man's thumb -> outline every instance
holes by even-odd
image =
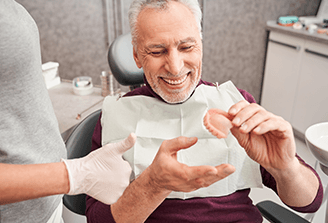
[[[197,137],[188,137],[180,136],[180,137],[169,140],[164,141],[162,144],[166,149],[168,151],[171,153],[175,153],[182,149],[186,149],[192,146],[198,141]]]

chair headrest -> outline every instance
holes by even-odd
[[[139,69],[135,63],[133,56],[133,47],[131,41],[132,41],[130,33],[119,36],[112,43],[109,49],[108,54],[108,60],[110,68],[114,76],[118,82],[122,85],[129,86],[136,85],[140,85],[144,83],[143,74],[144,74],[143,69]]]

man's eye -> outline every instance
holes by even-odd
[[[194,46],[191,45],[189,46],[187,46],[181,47],[181,50],[188,50],[192,48]]]
[[[158,57],[164,54],[165,54],[166,50],[161,50],[163,51],[150,51],[150,54],[153,56],[157,56]]]

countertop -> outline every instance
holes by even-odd
[[[69,129],[77,124],[90,114],[95,111],[101,108],[104,97],[101,96],[101,88],[97,87],[93,87],[94,90],[92,94],[83,96],[77,95],[73,93],[72,83],[62,81],[60,84],[49,89],[48,90],[52,103],[59,125],[60,132],[62,133]],[[76,120],[77,114],[81,114],[81,118]]]
[[[286,27],[278,25],[276,21],[268,21],[267,24],[266,29],[269,31],[274,31],[302,38],[326,44],[328,44],[328,35],[326,34],[319,34],[316,32],[312,34],[310,33],[306,30],[304,28],[300,30],[297,30],[292,27]]]

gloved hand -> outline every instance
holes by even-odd
[[[130,149],[136,143],[136,137],[134,133],[131,133],[127,138],[117,143],[108,144],[94,151],[82,158],[69,160],[61,159],[66,165],[68,172],[70,184],[70,188],[69,195],[74,195],[84,193],[106,204],[112,204],[116,202],[118,198],[122,195],[125,189],[129,185],[130,179],[130,175],[132,170],[128,162],[123,160],[122,156],[124,152]]]

